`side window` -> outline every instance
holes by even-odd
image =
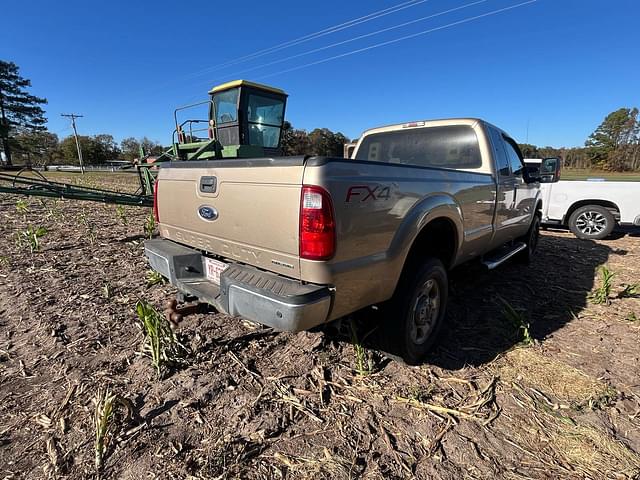
[[[521,176],[523,174],[524,166],[520,157],[511,143],[505,139],[504,143],[504,147],[506,151],[509,161],[511,168],[512,173],[517,176]]]
[[[222,92],[214,95],[213,100],[214,100],[216,115],[216,121],[218,124],[234,122],[237,121],[237,103],[239,91],[237,87],[228,91]]]
[[[510,176],[509,160],[505,151],[505,143],[500,132],[492,127],[487,127],[489,131],[491,138],[496,159],[498,172],[500,176]]]

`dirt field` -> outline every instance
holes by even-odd
[[[387,359],[368,344],[359,358],[348,334],[349,322],[302,334],[280,333],[219,314],[190,316],[179,329],[179,337],[191,352],[165,377],[159,380],[148,356],[141,353],[144,337],[135,312],[136,301],[143,298],[161,309],[174,290],[168,285],[147,286],[142,231],[149,210],[78,202],[29,199],[17,209],[17,197],[0,196],[0,478],[96,478],[94,400],[99,389],[109,388],[125,401],[116,404],[101,477],[130,479],[205,478],[418,478],[453,479],[640,478],[640,298],[617,298],[625,284],[640,283],[640,236],[623,235],[601,242],[581,241],[564,232],[544,232],[537,262],[529,267],[508,264],[488,274],[473,264],[453,271],[448,327],[426,365],[413,368]],[[602,284],[598,266],[605,264],[614,272],[611,305],[594,305],[589,295]],[[46,227],[39,251],[31,254],[28,243],[15,241],[28,225]],[[375,326],[373,310],[353,318],[361,339]],[[110,183],[126,187],[130,177],[119,176]],[[365,372],[358,372],[357,359],[364,360]],[[505,301],[516,311],[505,315]],[[521,342],[529,332],[534,342]]]

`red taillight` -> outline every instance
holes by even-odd
[[[301,258],[312,260],[328,260],[335,254],[335,224],[333,208],[329,193],[321,187],[315,186],[303,186],[301,196],[300,213],[299,252]]]
[[[158,190],[159,182],[157,178],[154,183],[153,192],[153,213],[156,223],[159,223],[158,204],[157,197],[158,199]]]

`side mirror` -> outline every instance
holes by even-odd
[[[531,166],[527,165],[524,170],[524,178],[526,183],[530,183],[541,182],[543,181],[540,175],[540,169],[535,166]]]
[[[542,183],[553,183],[559,181],[560,177],[561,166],[561,162],[559,158],[555,157],[544,158],[541,164],[540,170],[542,179]]]

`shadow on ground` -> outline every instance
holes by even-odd
[[[519,329],[505,317],[503,300],[521,314],[530,325],[531,335],[538,340],[546,338],[576,318],[587,304],[597,278],[599,266],[605,264],[613,250],[604,243],[564,236],[542,235],[536,260],[526,267],[510,261],[493,271],[487,271],[478,263],[471,263],[456,268],[450,275],[450,290],[446,325],[426,362],[447,369],[459,369],[467,365],[477,366],[491,361],[500,354],[510,349],[522,339]],[[366,310],[355,315],[360,337],[367,348],[380,351],[375,334],[369,335],[375,313]],[[351,342],[351,338],[343,333],[332,337],[341,342]],[[615,251],[619,255],[627,252]]]

